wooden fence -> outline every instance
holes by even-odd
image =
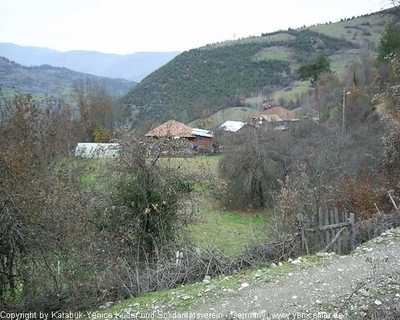
[[[312,218],[299,215],[301,237],[303,250],[308,254],[315,252],[325,252],[332,251],[338,254],[345,254],[347,253],[356,246],[356,238],[355,217],[355,213],[340,212],[336,209],[330,210],[325,210],[320,207],[318,215],[311,217]]]

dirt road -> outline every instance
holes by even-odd
[[[395,314],[400,307],[400,229],[388,231],[388,232],[359,248],[352,255],[336,257],[328,256],[319,258],[328,260],[326,265],[309,266],[281,276],[268,283],[261,283],[253,285],[245,285],[232,296],[226,296],[217,300],[198,306],[192,311],[199,316],[222,316],[240,319],[248,318],[279,319],[331,319],[338,318],[347,319],[372,318],[372,314],[378,310],[381,316],[387,309],[389,314]],[[301,264],[301,260],[294,262]]]

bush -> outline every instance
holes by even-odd
[[[155,259],[160,248],[172,242],[185,222],[185,216],[191,213],[190,209],[182,210],[182,200],[187,200],[192,189],[190,179],[177,171],[157,164],[162,148],[155,155],[148,155],[146,144],[131,135],[122,135],[120,157],[116,159],[102,160],[68,158],[70,130],[74,120],[68,117],[68,110],[47,109],[37,103],[29,96],[18,96],[12,101],[0,101],[1,113],[0,132],[0,310],[13,311],[28,311],[81,310],[91,307],[105,300],[114,300],[127,298],[126,292],[116,285],[121,274],[122,261],[139,266],[141,271],[150,259]],[[84,183],[84,179],[90,177],[90,185]]]
[[[224,200],[225,207],[240,209],[258,209],[272,205],[275,193],[278,186],[278,179],[282,179],[284,172],[285,135],[281,133],[268,133],[268,136],[261,131],[249,131],[244,136],[241,144],[234,146],[231,152],[224,154],[219,163],[219,167],[220,177],[226,181],[227,193]]]
[[[213,152],[213,148],[208,146],[198,146],[196,149],[197,154],[200,155],[211,155],[215,152]]]

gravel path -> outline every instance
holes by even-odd
[[[308,266],[279,277],[268,283],[261,283],[244,287],[233,296],[221,298],[206,305],[198,306],[191,313],[222,315],[232,318],[295,319],[328,319],[354,317],[355,319],[367,317],[372,307],[383,309],[398,308],[400,304],[400,242],[400,229],[389,231],[355,251],[352,255],[336,257],[328,256],[321,258],[328,260],[327,265],[319,266]]]

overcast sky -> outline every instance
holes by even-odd
[[[45,47],[62,51],[75,50],[89,50],[109,53],[126,54],[142,51],[182,51],[220,41],[250,36],[278,30],[331,21],[337,21],[341,19],[377,11],[390,7],[391,0],[223,0],[0,0],[0,42],[8,42],[20,45]]]

